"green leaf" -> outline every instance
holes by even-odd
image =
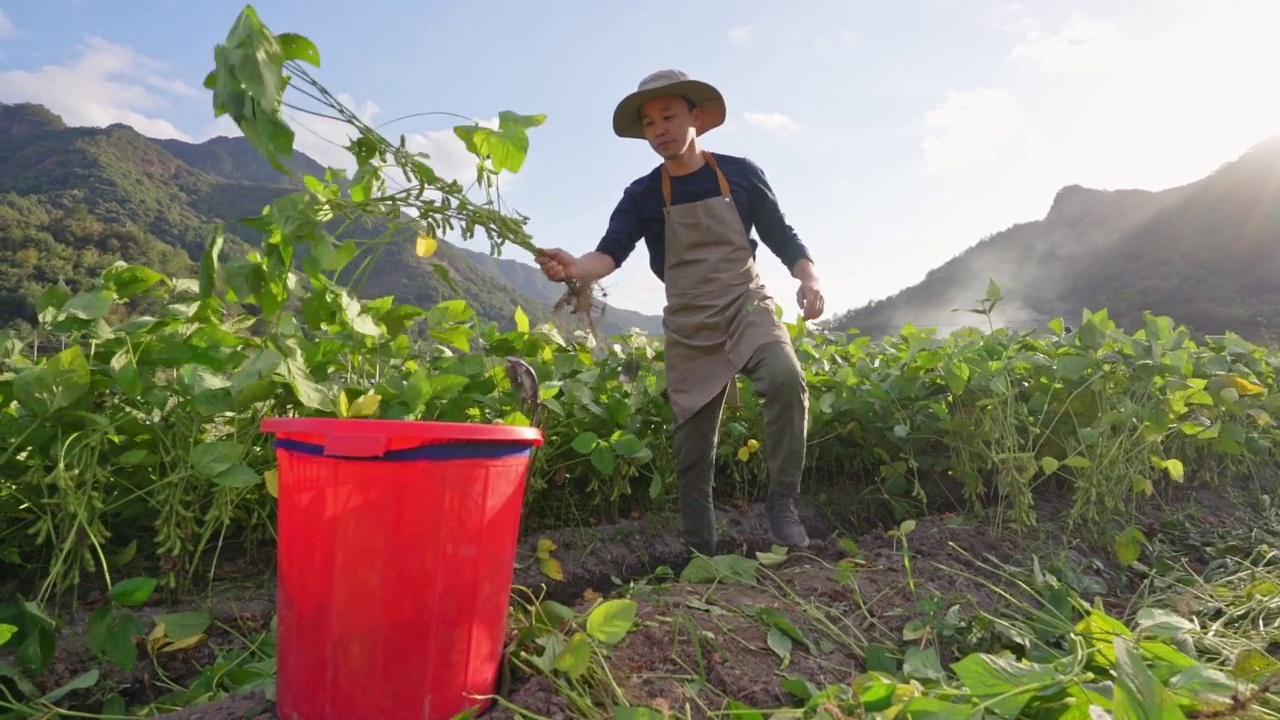
[[[627,599],[612,599],[599,604],[587,617],[587,633],[598,641],[608,644],[615,644],[621,641],[631,629],[637,619],[637,602]]]
[[[1020,662],[1010,657],[975,652],[952,664],[952,670],[970,692],[980,700],[991,703],[990,707],[995,713],[1008,718],[1019,717],[1027,703],[1035,694],[1048,694],[1055,691],[1067,682],[1053,666],[1034,663]]]
[[[769,629],[766,638],[767,645],[783,661],[783,667],[788,666],[791,662],[794,645],[794,641],[784,632],[780,628],[774,627]]]
[[[1138,558],[1141,552],[1142,546],[1146,541],[1144,533],[1137,526],[1130,526],[1116,535],[1115,542],[1115,551],[1118,562],[1125,567],[1132,565]]]
[[[954,703],[925,695],[918,695],[912,697],[902,706],[898,716],[912,720],[974,720],[973,710],[969,704]]]
[[[1166,638],[1174,638],[1195,630],[1195,624],[1168,610],[1144,607],[1138,610],[1134,619],[1136,627],[1143,636],[1149,635]]]
[[[545,122],[546,115],[522,115],[509,111],[502,111],[499,115],[499,129],[494,129],[478,125],[459,125],[454,128],[455,134],[462,140],[468,151],[482,158],[487,158],[496,172],[507,170],[513,173],[518,172],[526,159],[529,147],[529,140],[526,131]]]
[[[1218,702],[1226,704],[1230,702],[1232,697],[1238,694],[1242,696],[1251,691],[1249,683],[1234,678],[1221,670],[1197,664],[1184,670],[1170,680],[1169,688],[1199,701],[1206,697],[1212,697]]]
[[[40,698],[42,702],[52,705],[61,701],[66,695],[76,690],[86,690],[93,687],[98,681],[100,674],[99,670],[95,668],[86,671]]]
[[[599,442],[598,436],[594,432],[586,431],[577,435],[574,439],[571,444],[572,449],[583,455],[589,455]]]
[[[556,669],[575,679],[579,678],[589,669],[591,657],[590,639],[585,633],[577,632],[570,639],[564,648],[556,658],[554,665]]]
[[[130,607],[137,607],[143,605],[151,595],[157,584],[157,579],[148,577],[136,577],[123,580],[117,583],[111,588],[109,596],[113,602]]]
[[[92,320],[104,317],[109,311],[115,299],[115,293],[107,288],[99,290],[82,292],[69,299],[62,308],[65,313],[73,317]]]
[[[284,86],[282,67],[285,58],[281,45],[262,23],[251,6],[246,6],[228,35],[226,42],[226,57],[235,75],[243,84],[243,89],[268,113],[278,113]]]
[[[78,345],[72,345],[46,361],[44,365],[27,369],[13,380],[13,395],[23,407],[32,412],[42,414],[66,407],[83,397],[90,389],[91,375],[87,360]]]
[[[10,639],[16,635],[18,628],[12,625],[0,623],[0,647],[3,647]]]
[[[328,390],[312,380],[305,367],[292,361],[285,361],[285,371],[289,384],[299,401],[307,407],[324,412],[334,411],[336,396]]]
[[[126,672],[132,670],[136,663],[138,651],[136,639],[144,634],[140,620],[130,612],[113,612],[104,636],[101,650],[112,663]]]
[[[219,258],[224,242],[223,232],[220,226],[214,226],[211,236],[202,254],[199,269],[199,298],[206,299],[213,297],[216,290],[219,265]]]
[[[1140,652],[1128,638],[1117,637],[1113,641],[1113,647],[1116,657],[1116,680],[1114,704],[1114,717],[1119,718],[1140,718],[1144,720],[1171,719],[1184,717],[1168,691],[1144,664]]]
[[[470,341],[471,333],[468,328],[461,326],[456,326],[433,330],[431,334],[434,338],[465,353],[471,353],[471,348]]]
[[[157,284],[166,280],[165,276],[151,268],[139,265],[118,264],[103,272],[103,281],[120,299],[129,299],[146,291]]]
[[[262,477],[255,471],[243,463],[235,463],[213,477],[213,482],[221,486],[237,488],[250,487],[262,483]]]
[[[306,62],[316,67],[320,67],[321,63],[318,48],[311,40],[301,35],[293,33],[281,33],[275,36],[279,44],[284,61],[295,60]]]
[[[863,709],[870,713],[880,712],[887,709],[891,706],[898,684],[870,674],[864,674],[858,678],[856,687]],[[893,669],[884,672],[891,673]]]
[[[210,441],[197,446],[190,452],[190,461],[193,468],[196,472],[208,479],[213,479],[239,462],[240,455],[242,450],[241,445],[233,441]]]
[[[1072,381],[1079,380],[1099,364],[1095,358],[1079,355],[1064,355],[1056,358],[1055,363],[1059,377]]]
[[[946,674],[942,668],[937,649],[933,647],[922,647],[913,645],[904,650],[903,673],[907,678],[918,680],[928,680],[938,682],[946,681]]]
[[[102,706],[101,715],[108,717],[125,717],[127,710],[125,700],[118,692],[114,692],[106,698]]]
[[[593,467],[602,474],[606,476],[612,474],[616,466],[616,457],[613,449],[609,444],[599,443],[591,450],[590,457],[590,461]]]
[[[164,625],[166,637],[176,642],[193,638],[205,632],[212,623],[212,616],[205,612],[190,611],[157,615],[153,617],[155,623]]]
[[[134,361],[128,354],[128,350],[121,350],[112,360],[111,365],[114,371],[117,385],[126,396],[132,398],[138,398],[142,393],[143,389],[142,378]]]
[[[968,383],[970,376],[970,369],[968,365],[963,362],[955,361],[947,361],[942,366],[942,371],[949,390],[954,394],[959,394],[964,391]]]
[[[62,309],[65,304],[71,297],[71,293],[63,281],[59,280],[57,284],[46,289],[36,298],[36,308],[40,322],[50,322],[56,313]]]
[[[285,362],[284,355],[272,348],[263,348],[246,361],[231,377],[232,386],[241,387],[272,376]]]

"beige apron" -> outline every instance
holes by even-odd
[[[731,384],[736,399],[736,376],[759,346],[775,341],[791,342],[786,328],[774,314],[775,303],[768,294],[757,271],[748,236],[726,180],[710,152],[701,153],[717,175],[721,196],[672,207],[671,180],[666,166],[662,166],[662,187],[665,210],[665,249],[664,276],[667,302],[663,317],[665,369],[668,394],[677,424],[686,420]]]

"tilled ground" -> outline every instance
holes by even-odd
[[[818,688],[849,680],[864,669],[866,646],[874,642],[897,648],[909,622],[939,617],[951,608],[991,610],[1007,600],[986,583],[1007,587],[994,569],[1002,563],[1026,568],[1034,553],[1042,564],[1073,568],[1076,585],[1091,586],[1108,605],[1120,605],[1133,589],[1115,571],[1115,562],[1104,552],[1089,552],[1062,535],[1039,532],[1020,536],[948,516],[926,517],[903,539],[878,528],[847,541],[838,535],[839,520],[828,513],[808,511],[805,519],[815,539],[809,549],[793,551],[783,562],[758,564],[753,580],[686,583],[651,578],[662,567],[678,576],[688,560],[671,525],[654,518],[589,529],[534,535],[523,540],[515,583],[538,597],[557,601],[581,612],[626,586],[638,606],[638,620],[629,636],[608,651],[607,667],[615,689],[608,701],[670,709],[702,718],[733,700],[758,708],[787,707],[796,683],[805,681]],[[167,720],[271,720],[278,717],[268,695],[254,690],[159,716]],[[574,717],[568,701],[548,680],[516,672],[502,696],[506,701],[547,719]],[[748,513],[721,509],[723,528],[720,552],[753,558],[772,549],[759,507]],[[1197,525],[1237,528],[1252,522],[1224,491],[1205,490],[1177,503],[1197,513]],[[197,647],[167,659],[166,678],[179,684],[209,662],[209,650]],[[220,615],[259,626],[270,618],[270,604],[259,592],[250,603],[224,603]],[[535,552],[541,538],[552,539],[565,579],[554,582],[542,574]],[[68,678],[91,664],[72,644],[59,657]],[[512,711],[497,705],[484,715],[495,718],[517,717]],[[1144,529],[1152,537],[1160,532],[1153,519]]]

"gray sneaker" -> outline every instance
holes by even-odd
[[[799,518],[794,496],[770,494],[766,501],[766,513],[770,526],[773,541],[777,544],[792,547],[808,547],[810,540],[806,531]]]

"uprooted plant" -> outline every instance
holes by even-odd
[[[503,211],[498,178],[503,171],[519,172],[529,147],[527,131],[544,123],[546,115],[500,111],[497,129],[474,122],[453,127],[454,133],[477,158],[475,186],[483,192],[483,201],[472,200],[458,180],[442,178],[426,161],[426,154],[411,150],[404,134],[394,144],[357,115],[313,76],[306,66],[320,67],[320,52],[309,39],[294,33],[272,34],[251,6],[246,6],[223,44],[215,47],[215,69],[206,76],[204,87],[213,91],[215,116],[228,115],[276,169],[293,174],[283,161],[291,157],[295,133],[284,117],[284,109],[339,123],[355,133],[347,147],[358,167],[351,177],[332,169],[329,183],[305,179],[314,196],[309,220],[315,223],[343,217],[347,223],[377,219],[388,227],[382,236],[365,244],[370,248],[380,248],[389,238],[409,229],[418,239],[419,254],[428,254],[442,236],[457,229],[465,240],[473,239],[478,228],[487,234],[493,255],[501,255],[504,244],[511,243],[537,257],[545,254],[526,231],[527,216]],[[566,281],[566,294],[554,307],[584,317],[591,327],[604,306],[592,294],[603,290],[571,279]],[[356,246],[350,239],[338,246],[328,233],[319,232],[309,239],[310,250],[323,270],[335,270],[359,254]],[[315,105],[307,108],[283,99],[289,87]],[[442,264],[433,267],[448,282],[447,271]],[[406,118],[436,113],[417,113]],[[362,268],[370,267],[367,256]]]

